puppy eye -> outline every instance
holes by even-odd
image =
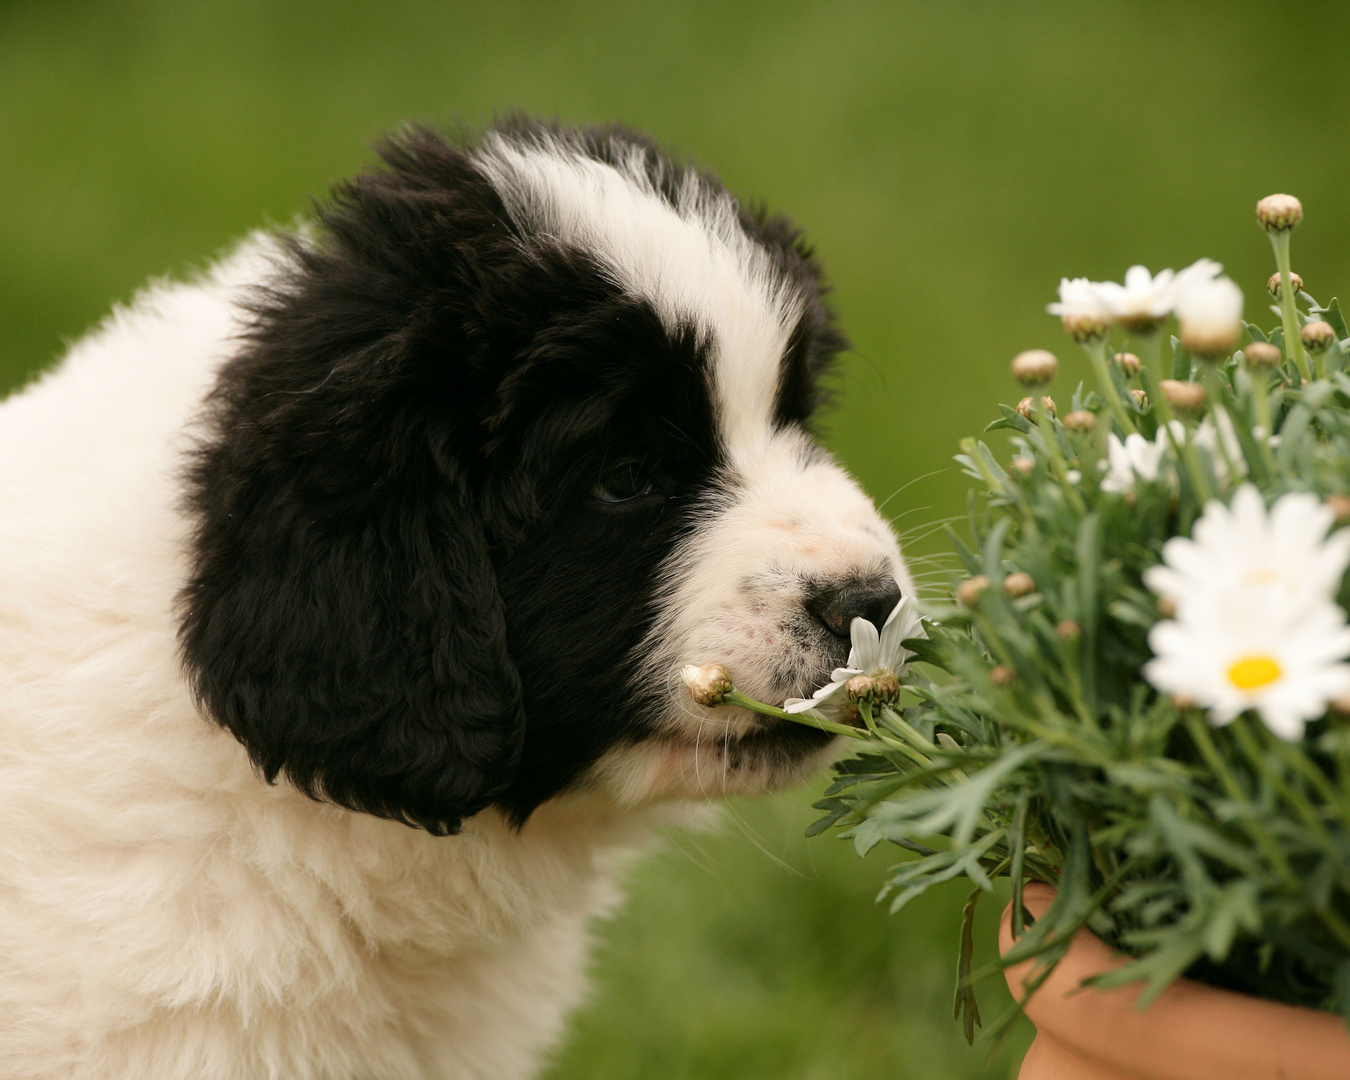
[[[655,493],[655,486],[643,462],[634,459],[621,462],[608,470],[594,486],[591,493],[596,499],[609,504],[627,503]]]

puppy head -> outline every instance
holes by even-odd
[[[882,618],[908,583],[893,537],[860,490],[808,435],[819,375],[841,343],[822,304],[818,269],[786,222],[745,213],[713,178],[673,164],[642,137],[617,129],[574,131],[516,121],[461,149],[418,129],[382,149],[385,167],[338,188],[319,239],[294,241],[276,275],[255,297],[251,336],[224,369],[210,403],[211,426],[190,466],[188,508],[196,523],[180,633],[186,664],[203,709],[240,739],[269,781],[282,775],[306,794],[443,833],[490,804],[522,821],[542,800],[578,783],[602,786],[621,799],[759,789],[786,781],[820,761],[830,740],[809,729],[693,707],[677,678],[682,664],[723,661],[746,691],[771,701],[806,692],[845,656],[851,616]]]

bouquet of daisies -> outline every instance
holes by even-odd
[[[1268,284],[1278,322],[1266,329],[1242,322],[1243,293],[1208,259],[1175,273],[1131,267],[1123,284],[1065,280],[1050,311],[1088,355],[1097,385],[1051,398],[1057,359],[1043,350],[1019,354],[1011,367],[1029,394],[988,426],[1012,431],[1010,459],[969,438],[958,460],[973,483],[968,541],[951,537],[965,573],[948,598],[918,610],[906,599],[881,630],[856,619],[849,663],[809,699],[774,705],[752,701],[734,690],[734,672],[688,672],[695,694],[828,728],[857,740],[857,754],[839,764],[812,833],[842,826],[862,854],[885,840],[914,854],[891,870],[884,893],[895,912],[935,883],[965,877],[972,885],[959,951],[957,1007],[970,1036],[976,1023],[971,915],[1000,875],[1012,879],[1015,947],[982,973],[1038,956],[1042,979],[1084,925],[1132,958],[1100,983],[1146,982],[1145,1001],[1181,974],[1267,998],[1350,1014],[1350,634],[1346,618],[1350,498],[1350,338],[1337,301],[1319,305],[1290,267],[1289,236],[1303,216],[1298,199],[1278,194],[1261,200],[1256,212],[1273,245],[1277,269]],[[1029,879],[1056,887],[1055,904],[1033,926],[1023,913],[1020,888]]]

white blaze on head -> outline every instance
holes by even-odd
[[[523,143],[494,132],[487,137],[476,158],[517,222],[587,253],[609,271],[616,285],[651,304],[670,334],[691,327],[710,350],[718,424],[733,456],[743,442],[752,453],[770,430],[783,352],[803,307],[800,295],[763,248],[744,233],[736,200],[691,170],[685,174],[673,204],[658,190],[651,171],[660,167],[649,151],[639,145],[625,146],[617,166],[598,161],[558,139],[538,134]]]

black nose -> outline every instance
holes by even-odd
[[[848,640],[853,619],[860,617],[872,623],[879,631],[901,597],[901,591],[894,579],[851,580],[843,583],[815,585],[808,588],[804,601],[804,608],[832,634]]]

